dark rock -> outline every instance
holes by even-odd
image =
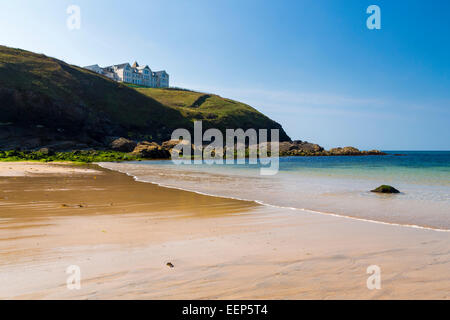
[[[179,153],[182,153],[182,150],[180,150],[174,149],[174,147],[180,144],[186,146],[186,145],[190,145],[191,147],[191,155],[193,155],[195,150],[195,145],[191,144],[190,141],[186,140],[170,140],[162,143],[161,148],[169,152],[169,154],[172,154],[173,152],[179,155],[182,155]],[[201,146],[196,149],[200,149],[202,148]]]
[[[387,155],[387,154],[378,150],[371,150],[367,151],[361,151],[362,155]]]
[[[388,185],[382,185],[377,188],[373,190],[371,190],[371,192],[380,193],[400,193],[400,191],[393,187]]]
[[[334,148],[330,149],[329,152],[332,155],[360,155],[361,153],[362,152],[358,149],[353,147],[347,146],[349,147],[340,148],[342,147]]]
[[[362,151],[354,147],[348,146],[347,147],[341,148],[342,147],[334,148],[330,149],[329,151],[325,152],[326,154],[324,155],[339,156],[353,156],[374,155],[385,155],[387,154],[378,150]]]
[[[281,156],[290,156],[311,155],[317,155],[323,152],[324,148],[317,144],[310,143],[306,141],[296,140],[291,142],[285,141],[279,143],[279,152]],[[271,141],[266,143],[261,143],[260,148],[270,151],[272,147]]]
[[[320,152],[324,150],[321,146],[307,142],[307,141],[296,140],[292,142],[280,142],[279,147],[280,154],[288,154],[295,155],[303,152],[304,153],[311,153]]]
[[[137,145],[133,150],[133,154],[144,158],[157,159],[166,159],[170,158],[170,152],[166,149],[162,148],[161,146],[154,142],[143,141],[138,144]]]
[[[131,152],[136,148],[137,144],[136,142],[122,137],[121,138],[115,139],[115,140],[111,142],[110,146],[112,150],[122,152]]]
[[[174,268],[174,265],[170,262],[169,262],[165,265],[168,266],[170,268]]]

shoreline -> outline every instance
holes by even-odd
[[[117,162],[163,160],[171,160],[170,152],[170,148],[160,146],[153,142],[142,141],[137,147],[140,151],[127,152],[114,150],[110,148],[98,149],[93,148],[68,151],[55,151],[47,146],[42,146],[42,148],[37,150],[0,150],[0,162],[36,162],[53,163],[69,162],[83,164],[93,163],[102,161]],[[384,156],[388,155],[395,156],[401,156],[404,154],[390,154],[377,150],[365,151],[351,147],[339,148],[341,147],[328,150],[316,151],[306,151],[293,150],[292,152],[284,151],[279,154],[279,158],[296,157],[335,157],[366,156]],[[158,152],[154,153],[147,151],[148,146],[153,147],[158,146]],[[191,155],[191,160],[199,159],[195,155]],[[250,156],[246,154],[244,159],[248,159]],[[166,157],[160,157],[164,153]],[[234,159],[238,159],[235,155]],[[271,156],[267,155],[265,158]]]
[[[300,212],[243,201],[197,194],[189,191],[173,190],[150,183],[134,181],[132,177],[92,165],[86,167],[97,172],[72,172],[72,165],[60,165],[69,168],[65,173],[33,172],[28,176],[2,177],[0,200],[0,284],[0,298],[9,299],[117,299],[309,299],[313,298],[356,299],[412,298],[421,299],[448,299],[450,255],[448,251],[450,240],[447,233],[413,228],[403,228],[308,212]],[[65,289],[65,267],[78,263],[82,271],[82,290]],[[383,275],[382,290],[368,290],[365,284],[367,277],[366,268],[372,264],[380,265]],[[166,264],[172,262],[175,267],[171,270]],[[44,167],[55,167],[51,164],[38,164]]]
[[[332,212],[328,212],[305,208],[275,205],[259,200],[255,200],[231,196],[208,193],[183,187],[178,187],[162,183],[145,180],[125,171],[120,170],[116,168],[112,169],[107,167],[104,162],[96,162],[95,164],[105,169],[116,171],[131,177],[137,182],[150,183],[161,187],[184,191],[196,193],[196,194],[214,197],[250,202],[269,207],[279,209],[313,213],[321,215],[338,217],[339,218],[354,220],[371,223],[418,229],[429,230],[439,232],[450,232],[450,229],[445,229],[437,227],[423,225],[391,222],[364,218]]]

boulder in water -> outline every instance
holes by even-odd
[[[388,185],[382,185],[377,188],[370,191],[372,192],[379,193],[391,193],[389,194],[396,193],[400,193],[400,191],[393,187]]]

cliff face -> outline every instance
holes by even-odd
[[[204,129],[214,127],[223,130],[230,128],[280,129],[280,141],[291,141],[279,124],[247,105],[214,95],[205,95],[193,91],[133,88],[117,83],[95,73],[46,56],[22,50],[0,46],[0,149],[12,149],[16,148],[33,149],[49,145],[76,148],[92,147],[97,148],[106,147],[113,137],[125,137],[137,140],[147,140],[159,142],[169,140],[173,130],[177,128],[185,128],[192,131],[194,120],[202,120]]]

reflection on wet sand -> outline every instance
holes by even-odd
[[[88,167],[95,172],[71,172],[69,165],[67,174],[55,173],[33,174],[26,176],[0,177],[0,298],[64,299],[220,299],[399,298],[428,298],[447,299],[450,286],[450,238],[448,233],[384,225],[263,206],[250,202],[213,197],[136,182],[131,177],[94,166]],[[367,268],[371,265],[381,266],[382,290],[370,290],[366,288]],[[66,286],[66,268],[72,265],[80,266],[82,277],[80,290],[68,290]]]

